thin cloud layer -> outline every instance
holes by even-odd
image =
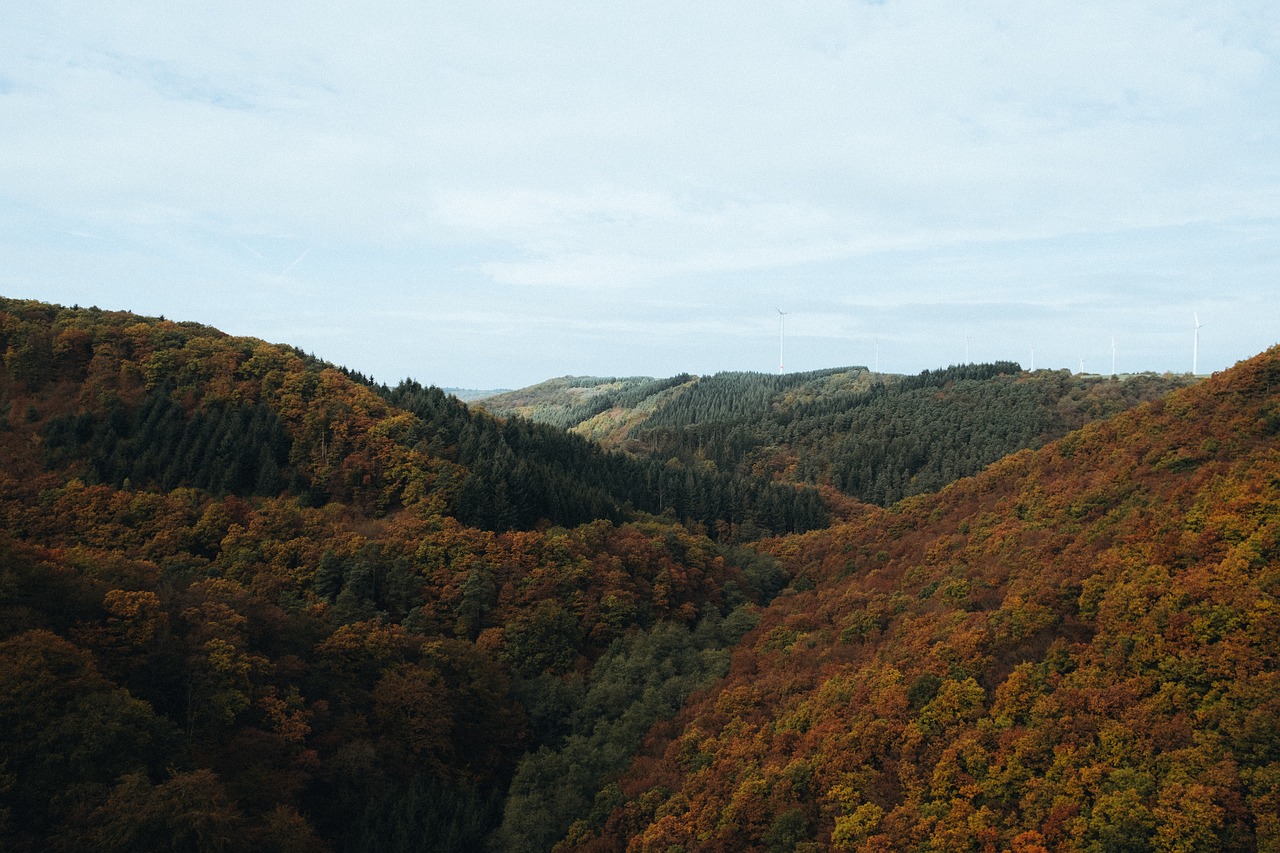
[[[887,2],[792,3],[784,10],[744,9],[738,4],[272,4],[268,7],[7,3],[0,14],[0,291],[13,295],[162,313],[299,345],[392,382],[406,373],[442,385],[513,386],[560,374],[776,369],[776,305],[790,309],[788,369],[880,361],[883,369],[910,371],[970,358],[1010,358],[1056,368],[1108,362],[1112,335],[1124,342],[1121,369],[1187,370],[1192,312],[1203,316],[1200,368],[1219,369],[1274,342],[1280,176],[1279,14],[1269,2]]]

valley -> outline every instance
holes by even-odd
[[[0,298],[0,846],[14,850],[1017,850],[1258,850],[1280,845],[1280,646],[1280,351],[1274,348],[1206,380],[1179,375],[1084,376],[995,362],[889,377],[856,366],[785,375],[734,373],[661,379],[567,377],[469,403],[413,380],[391,387],[299,351],[198,324]]]

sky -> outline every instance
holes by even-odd
[[[405,376],[445,387],[517,388],[562,375],[610,376],[819,369],[853,364],[907,374],[967,361],[1014,360],[1026,367],[1095,371],[1216,372],[1280,342],[1280,5],[1271,0],[902,0],[784,3],[684,2],[230,2],[5,0],[0,6],[0,295],[165,316],[294,346],[392,384]]]

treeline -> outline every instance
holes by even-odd
[[[570,526],[601,518],[621,520],[636,511],[673,517],[705,528],[712,537],[758,538],[761,534],[805,531],[825,525],[829,515],[816,490],[776,483],[749,473],[727,473],[605,451],[575,434],[513,416],[503,421],[469,408],[438,389],[407,380],[393,389],[381,389],[387,401],[421,418],[429,452],[463,465],[468,471],[453,508],[460,521],[493,530],[530,529],[543,519]]]
[[[780,375],[732,371],[695,379],[650,380],[564,379],[494,398],[485,405],[499,412],[526,411],[539,421],[567,425],[608,445],[624,448],[637,457],[679,461],[684,468],[769,478],[783,482],[831,487],[865,502],[887,505],[911,495],[934,491],[1017,450],[1036,447],[1090,421],[1104,418],[1193,382],[1193,377],[1149,374],[1111,378],[1047,371],[1025,374],[1015,362],[953,366],[909,376],[874,375],[864,368],[844,368]],[[605,389],[581,404],[567,403],[569,385]],[[602,421],[591,420],[602,411],[617,413]]]
[[[630,409],[668,390],[692,382],[694,378],[688,374],[679,374],[673,377],[662,379],[638,378],[623,379],[611,378],[584,380],[566,380],[566,387],[597,387],[602,386],[606,389],[593,394],[583,402],[575,405],[551,409],[534,419],[566,430],[613,408]]]
[[[8,415],[41,420],[45,466],[73,466],[86,482],[143,489],[201,488],[215,494],[262,495],[292,494],[314,505],[333,500],[353,502],[374,513],[385,512],[429,495],[443,509],[469,525],[497,531],[532,529],[543,523],[573,526],[597,519],[620,521],[642,513],[671,517],[732,541],[813,529],[827,523],[827,510],[816,490],[777,483],[749,472],[718,472],[655,460],[639,460],[608,452],[560,429],[515,418],[504,421],[471,410],[443,392],[409,381],[391,389],[355,372],[337,370],[297,350],[228,336],[206,327],[91,309],[62,309],[37,303],[0,299],[0,346],[5,354],[6,380],[21,394],[76,388],[76,405],[43,415],[34,409]]]
[[[662,406],[644,424],[645,430],[666,427],[675,429],[696,428],[700,425],[750,423],[763,419],[779,401],[779,395],[786,390],[808,384],[817,379],[847,372],[848,368],[834,368],[824,370],[777,375],[751,372],[724,372],[700,379],[688,390]]]
[[[724,650],[786,581],[774,561],[721,545],[677,523],[699,512],[722,541],[788,527],[802,489],[627,460],[554,429],[476,415],[434,388],[376,389],[295,350],[155,318],[0,300],[0,424],[0,848],[16,850],[478,850],[504,825],[502,841],[564,831],[630,759],[644,731],[724,667]],[[552,809],[526,797],[505,808],[516,772],[542,773],[558,761],[577,762]],[[502,514],[504,488],[513,511],[532,504],[539,516]]]
[[[1064,372],[1023,373],[1015,362],[953,366],[887,382],[826,384],[818,394],[804,387],[832,372],[779,377],[756,374],[721,374],[700,381],[631,431],[637,444],[660,458],[675,457],[689,464],[710,462],[720,471],[766,471],[787,481],[831,486],[864,502],[888,505],[911,495],[935,491],[1019,449],[1034,448],[1090,420],[1105,417],[1186,384],[1189,378],[1145,376],[1120,382],[1098,377],[1076,377]]]

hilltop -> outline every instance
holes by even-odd
[[[47,463],[76,466],[86,482],[167,489],[192,485],[217,493],[273,495],[282,490],[315,504],[338,499],[381,513],[430,497],[439,509],[468,524],[492,530],[529,529],[544,523],[574,525],[598,519],[618,520],[666,513],[730,537],[813,528],[825,522],[826,508],[814,489],[779,484],[760,475],[714,472],[613,454],[564,431],[520,419],[499,420],[472,410],[440,390],[408,380],[391,389],[291,349],[227,335],[207,327],[115,312],[0,301],[5,312],[10,411],[24,409],[17,428],[35,431]]]

